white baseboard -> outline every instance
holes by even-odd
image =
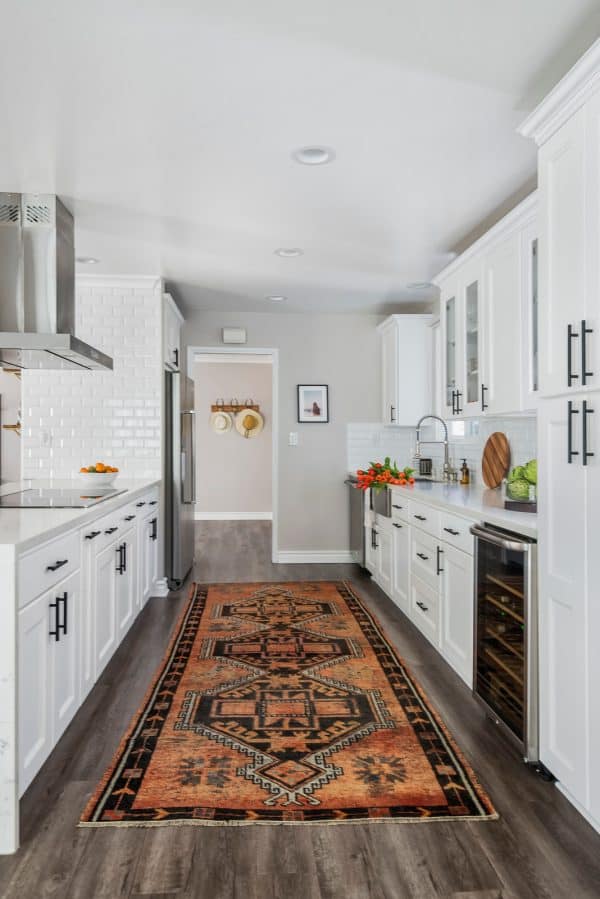
[[[166,578],[158,578],[155,583],[151,592],[151,596],[162,597],[166,597],[169,593],[168,583]]]
[[[196,521],[208,520],[272,520],[272,512],[258,513],[203,513],[196,510],[195,517]]]
[[[355,562],[355,558],[353,552],[349,550],[339,550],[337,551],[279,551],[277,558],[277,562],[281,564],[294,564],[298,563],[307,564],[346,564]]]

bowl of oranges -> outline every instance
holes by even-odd
[[[107,486],[113,483],[119,473],[119,469],[101,462],[98,462],[93,465],[81,468],[79,472],[79,477],[87,483],[92,483],[97,486]]]

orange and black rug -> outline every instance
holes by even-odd
[[[109,769],[83,814],[83,825],[306,823],[487,819],[497,817],[491,803],[423,693],[393,649],[375,620],[347,584],[330,582],[195,585],[164,660]]]

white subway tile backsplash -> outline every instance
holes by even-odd
[[[160,282],[150,286],[139,281],[139,286],[114,286],[99,279],[97,285],[87,281],[77,285],[76,333],[79,337],[111,355],[114,361],[114,372],[79,372],[25,371],[22,380],[23,431],[22,436],[23,477],[71,477],[84,465],[100,460],[117,460],[122,473],[129,477],[159,477],[161,473],[160,444],[160,401],[162,382],[161,324],[162,318],[162,294]]]

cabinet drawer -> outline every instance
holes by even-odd
[[[440,519],[440,513],[439,511],[417,501],[411,499],[409,506],[410,522],[417,527],[425,531],[435,537],[439,537]]]
[[[409,522],[410,518],[409,507],[409,500],[398,490],[392,490],[392,502],[391,504],[392,520]]]
[[[416,575],[438,592],[441,588],[441,577],[438,573],[438,568],[443,567],[442,562],[438,567],[439,545],[438,541],[429,535],[421,532],[416,528],[411,528],[411,573]]]
[[[411,606],[410,613],[412,621],[436,647],[439,642],[439,619],[440,603],[438,593],[418,577],[412,576],[411,581]]]
[[[111,543],[117,540],[130,524],[123,520],[125,507],[122,507],[118,509],[98,520],[91,522],[89,526],[81,530],[82,538],[82,543],[84,547],[89,544],[91,548],[96,554],[100,552]]]
[[[48,542],[30,552],[26,553],[19,557],[18,566],[18,605],[20,609],[32,600],[80,568],[80,545],[79,534],[75,531]]]
[[[440,512],[440,533],[441,539],[459,549],[472,555],[473,553],[473,536],[470,532],[471,522],[458,516],[444,512]]]

